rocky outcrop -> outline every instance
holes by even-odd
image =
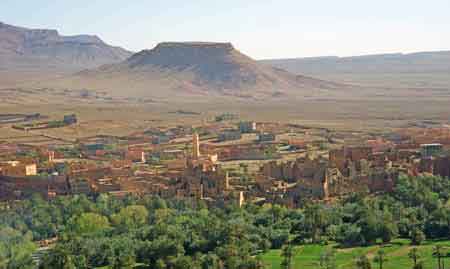
[[[22,72],[43,72],[56,71],[59,73],[67,73],[77,71],[88,68],[94,68],[101,65],[114,63],[123,61],[131,55],[131,53],[121,48],[108,45],[95,35],[86,35],[64,36],[60,35],[56,30],[40,29],[30,29],[9,25],[4,23],[0,23],[0,69]]]

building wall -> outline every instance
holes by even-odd
[[[29,165],[25,165],[25,170],[26,176],[32,176],[37,175],[37,165],[35,164],[31,164]]]
[[[444,156],[446,157],[440,157],[435,160],[434,167],[433,171],[435,175],[438,175],[444,177],[450,177],[450,157],[448,156]]]
[[[226,141],[237,140],[241,139],[242,135],[241,135],[240,131],[235,130],[225,131],[219,134],[218,136],[218,140],[221,141]]]
[[[0,168],[0,173],[5,176],[18,177],[30,176],[34,176],[37,175],[37,165],[35,164],[23,164],[19,162],[13,164],[9,164],[1,165]]]

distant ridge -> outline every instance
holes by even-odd
[[[10,78],[15,75],[20,76],[26,74],[27,76],[22,76],[21,80],[26,79],[28,75],[39,77],[44,77],[56,74],[66,74],[89,68],[94,68],[105,64],[109,64],[122,61],[130,56],[131,52],[121,48],[108,45],[95,35],[85,35],[63,36],[59,34],[57,30],[45,29],[32,29],[0,23],[0,68],[3,72],[7,71]],[[0,84],[3,82],[0,78]]]
[[[285,69],[291,72],[297,73],[317,71],[320,69],[326,71],[338,71],[355,72],[367,70],[376,72],[397,71],[401,72],[424,71],[446,71],[450,70],[450,51],[437,51],[433,52],[400,53],[382,54],[376,54],[357,56],[345,57],[331,56],[281,59],[261,60],[261,62]]]
[[[349,83],[353,83],[373,85],[395,86],[408,87],[441,87],[450,89],[450,80],[448,75],[450,72],[450,51],[432,51],[428,52],[402,53],[379,54],[345,57],[338,57],[334,56],[282,59],[263,60],[259,62],[275,67],[281,68],[293,73],[302,74]]]

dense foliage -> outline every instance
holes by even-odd
[[[292,250],[291,245],[299,244],[337,242],[342,246],[361,246],[389,242],[395,237],[410,238],[415,245],[426,239],[450,239],[450,180],[437,177],[420,177],[416,178],[400,177],[393,193],[377,196],[353,195],[333,204],[307,203],[300,209],[289,209],[276,205],[250,205],[240,208],[232,204],[221,207],[207,207],[204,203],[182,200],[169,200],[148,196],[142,198],[130,197],[119,199],[103,194],[93,198],[83,196],[59,197],[51,201],[45,201],[37,196],[32,199],[7,205],[0,213],[0,268],[32,268],[31,254],[37,249],[34,241],[58,237],[58,243],[41,258],[41,268],[92,268],[106,266],[113,268],[132,268],[136,263],[145,268],[264,268],[263,263],[257,258],[259,254],[272,248],[283,249],[287,269]],[[321,259],[322,268],[332,268],[334,252],[326,250]],[[367,262],[364,256],[357,261],[364,267]],[[382,252],[377,259],[383,261]]]

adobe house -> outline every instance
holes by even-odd
[[[16,177],[34,176],[37,175],[37,164],[32,162],[12,161],[7,161],[9,162],[0,163],[0,174],[5,176]]]

